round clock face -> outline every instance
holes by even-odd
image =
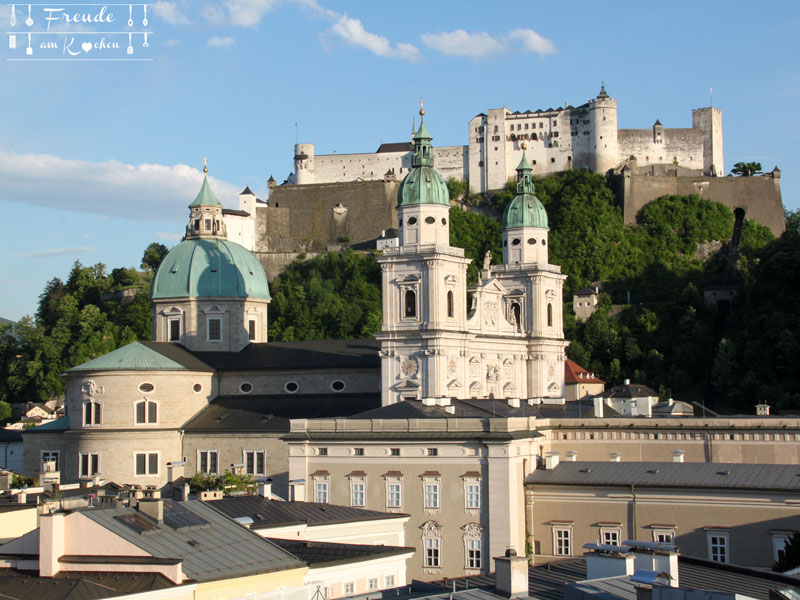
[[[408,377],[412,377],[417,373],[418,367],[416,361],[412,359],[407,359],[402,362],[401,367],[401,372],[404,376]]]

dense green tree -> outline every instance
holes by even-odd
[[[152,242],[145,250],[142,258],[141,267],[143,269],[155,273],[161,263],[169,251],[167,247],[160,243]]]
[[[12,409],[10,404],[6,401],[0,400],[0,425],[6,423],[10,418],[12,413]]]
[[[492,250],[492,263],[497,264],[502,263],[502,237],[500,225],[496,219],[474,212],[461,210],[455,207],[450,209],[450,246],[464,248],[465,256],[473,260],[467,270],[467,280],[470,285],[476,282],[487,250]]]
[[[757,162],[736,162],[731,170],[731,173],[740,176],[744,176],[746,177],[753,176],[760,173],[762,169],[761,163]]]

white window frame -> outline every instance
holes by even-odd
[[[403,482],[401,477],[392,477],[387,479],[386,484],[386,507],[389,508],[398,509],[402,508],[403,502]],[[397,488],[396,495],[392,490],[393,486]]]
[[[81,421],[83,427],[97,427],[102,426],[104,408],[103,403],[95,399],[91,399],[82,403],[81,408]],[[87,405],[92,405],[93,407],[90,413],[90,417],[87,421],[86,414]],[[100,419],[96,419],[96,410],[93,405],[99,406]]]
[[[355,588],[356,590],[355,582],[352,581],[343,583],[343,596],[351,596],[355,595]]]
[[[730,563],[730,543],[729,534],[727,531],[711,530],[707,532],[708,554],[709,560],[722,563]]]
[[[653,541],[659,543],[665,543],[674,544],[675,538],[675,530],[667,528],[653,528]],[[662,539],[658,539],[661,537],[669,537],[669,542]]]
[[[330,482],[328,477],[314,477],[314,502],[326,504],[330,502]]]
[[[396,579],[394,574],[390,574],[392,575],[388,575],[384,576],[384,588],[390,588],[395,587],[396,583]]]
[[[197,472],[206,474],[217,475],[219,474],[219,450],[212,449],[204,450],[197,449]],[[216,455],[216,468],[211,471],[211,454]],[[202,470],[202,463],[203,455],[205,455],[207,470]]]
[[[482,562],[483,554],[482,538],[469,537],[464,539],[465,549],[465,568],[473,570],[482,569],[483,561]],[[473,547],[477,544],[477,548]],[[477,553],[476,555],[470,553]]]
[[[364,508],[366,507],[366,479],[361,477],[351,479],[350,484],[350,499],[351,503],[350,506]]]
[[[82,452],[79,453],[78,470],[80,478],[87,478],[92,477],[100,473],[100,457],[99,453],[92,453]],[[87,465],[89,473],[84,471],[84,457],[88,461]],[[93,460],[96,460],[96,470],[93,471],[92,466]]]
[[[169,342],[178,343],[182,341],[183,332],[182,321],[181,315],[176,315],[174,316],[168,316],[166,320],[167,324],[167,339]],[[172,323],[177,321],[178,325],[178,337],[175,339],[172,338]]]
[[[159,476],[160,474],[161,458],[161,451],[154,451],[144,450],[142,451],[137,451],[133,452],[133,473],[134,478],[139,478]],[[137,458],[140,454],[145,456],[145,473],[141,474],[137,473]],[[156,455],[156,472],[150,472],[150,455]]]
[[[432,510],[439,510],[441,502],[441,487],[439,479],[425,478],[423,480],[423,505],[425,509]]]
[[[266,475],[266,462],[267,454],[266,450],[242,450],[242,462],[244,466],[244,473],[251,475],[262,476]],[[253,454],[253,468],[252,472],[248,470],[248,455]],[[259,455],[262,455],[262,467],[260,471],[258,468],[258,459]]]
[[[479,510],[481,507],[481,479],[464,479],[464,505],[466,510]],[[470,489],[477,489],[477,493],[471,492]]]
[[[442,538],[440,537],[426,536],[428,537],[423,538],[423,555],[424,567],[429,568],[441,568],[441,552]]]
[[[553,527],[553,555],[558,556],[572,556],[573,546],[573,530],[572,526],[557,525]],[[565,543],[559,546],[559,541],[563,541]]]
[[[206,326],[207,342],[212,343],[222,343],[224,335],[223,332],[223,320],[221,315],[216,314],[207,316],[206,321]],[[211,321],[219,321],[219,337],[212,339],[211,334]]]
[[[142,426],[158,424],[159,420],[160,410],[159,402],[148,398],[142,398],[133,403],[134,410],[133,421],[135,426]],[[145,404],[144,421],[139,423],[137,412],[139,404]],[[149,404],[155,404],[156,418],[153,422],[149,420]]]
[[[378,576],[373,578],[369,578],[367,581],[367,591],[377,591],[379,588],[379,580]]]
[[[56,464],[56,471],[60,473],[61,461],[61,450],[40,450],[40,468],[43,468],[45,462],[55,460]]]
[[[604,544],[615,545],[619,545],[621,542],[621,527],[617,526],[605,526],[600,528],[600,543]],[[607,538],[612,538],[612,537],[616,538],[616,541],[607,541]]]

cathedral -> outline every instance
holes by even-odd
[[[26,474],[38,474],[44,462],[53,462],[63,481],[101,479],[146,487],[197,473],[222,474],[226,469],[274,480],[276,493],[288,493],[288,450],[284,440],[292,419],[346,417],[395,403],[436,398],[481,399],[563,399],[565,343],[562,322],[562,286],[566,276],[548,262],[548,225],[546,212],[534,193],[532,169],[524,152],[517,170],[517,194],[503,215],[503,264],[493,265],[487,254],[477,286],[467,288],[465,250],[449,246],[449,191],[434,167],[432,139],[423,118],[413,137],[413,165],[399,187],[397,202],[399,247],[386,248],[378,260],[382,270],[383,324],[377,339],[268,342],[269,285],[263,267],[251,251],[228,238],[223,210],[205,175],[199,192],[190,205],[185,237],[164,259],[152,280],[151,295],[154,341],[133,343],[71,369],[64,374],[67,417],[24,433]]]

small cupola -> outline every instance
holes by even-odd
[[[604,86],[604,82],[601,82],[601,88],[597,96],[597,100],[603,99],[607,99],[610,97],[609,96]]]
[[[200,191],[189,206],[190,212],[190,220],[187,225],[185,239],[212,238],[227,238],[226,229],[222,213],[223,206],[218,200],[211,189],[207,176],[208,170],[206,157],[204,159],[204,176]]]
[[[431,142],[432,138],[424,122],[425,109],[420,108],[421,121],[413,136],[414,152],[412,159],[412,168],[403,180],[398,191],[398,208],[400,246],[422,244],[449,245],[449,212],[450,204],[447,186],[439,173],[433,168],[434,160]]]
[[[533,182],[532,168],[526,156],[526,148],[523,143],[523,156],[517,168],[516,196],[507,206],[502,217],[503,237],[503,264],[528,263],[548,263],[548,220],[546,211],[535,194],[535,186]]]

